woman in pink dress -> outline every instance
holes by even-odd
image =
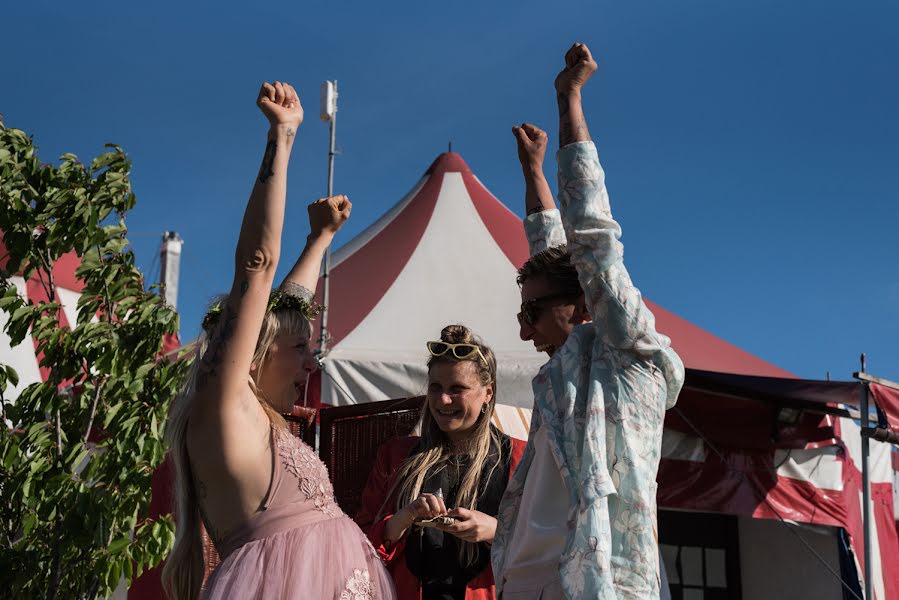
[[[294,89],[286,83],[263,84],[256,102],[270,124],[262,165],[247,206],[237,243],[235,274],[230,294],[212,306],[204,321],[192,372],[170,412],[167,434],[176,473],[176,541],[162,574],[168,595],[178,600],[193,600],[200,597],[204,567],[200,527],[201,519],[223,560],[206,584],[205,599],[277,599],[392,600],[395,596],[391,580],[366,537],[336,504],[327,471],[311,449],[289,433],[280,414],[290,410],[315,363],[310,348],[310,319],[316,312],[312,299],[322,254],[350,213],[351,205],[344,195],[320,200],[309,206],[311,232],[300,258],[278,290],[271,289],[279,257],[285,204],[288,158],[304,113]]]

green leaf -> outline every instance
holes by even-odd
[[[0,428],[0,506],[4,507],[2,521],[11,527],[15,546],[0,557],[0,571],[14,573],[3,589],[5,597],[46,597],[53,574],[51,557],[57,550],[64,564],[73,566],[58,584],[66,597],[86,597],[92,590],[105,598],[124,576],[131,580],[137,571],[157,565],[172,545],[174,530],[170,516],[153,522],[157,536],[132,531],[149,506],[151,468],[163,460],[162,420],[185,375],[189,360],[163,364],[154,372],[163,332],[177,329],[177,313],[161,306],[158,296],[147,292],[126,235],[126,214],[136,203],[129,179],[131,164],[121,147],[109,147],[87,167],[72,154],[64,154],[57,165],[42,163],[29,135],[0,123],[0,224],[8,257],[0,275],[0,309],[6,317],[5,329],[12,345],[35,340],[42,366],[50,370],[50,381],[26,386],[12,404],[7,403],[5,417],[18,425],[16,430]],[[75,274],[85,283],[76,303],[79,315],[73,329],[58,326],[59,303],[28,303],[8,280],[10,272],[28,279],[43,272],[44,257],[52,262],[68,252],[75,252],[81,263]],[[101,435],[100,452],[91,455],[79,441],[92,417]],[[0,364],[0,386],[20,385],[16,371]],[[69,382],[80,391],[72,397],[61,396],[58,387]],[[101,391],[96,415],[91,415],[95,391]],[[73,477],[73,468],[87,462],[79,477]]]
[[[125,549],[129,545],[131,541],[129,536],[123,536],[111,542],[107,548],[108,553],[111,555],[115,555],[119,553]]]
[[[123,402],[119,402],[113,406],[108,409],[105,415],[103,423],[103,429],[108,428],[110,424],[117,414],[122,408],[125,404]]]
[[[90,448],[83,448],[77,455],[74,459],[69,462],[70,465],[73,472],[78,468],[87,457],[90,453]]]
[[[30,512],[24,517],[22,525],[23,529],[23,536],[28,536],[31,532],[37,522],[37,517],[34,513]]]

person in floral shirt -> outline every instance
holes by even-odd
[[[683,363],[670,346],[670,340],[656,331],[654,319],[624,266],[620,226],[612,217],[602,169],[581,108],[581,89],[598,67],[586,45],[576,43],[565,55],[565,66],[555,80],[559,110],[558,192],[560,207],[557,211],[542,171],[547,135],[529,123],[514,129],[526,183],[527,217],[524,224],[532,256],[519,271],[522,302],[520,314],[521,337],[551,357],[533,379],[534,407],[527,447],[501,503],[492,555],[498,596],[504,600],[548,598],[658,599],[660,590],[656,526],[656,481],[665,411],[674,405],[684,379]]]

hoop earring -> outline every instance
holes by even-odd
[[[489,402],[485,402],[481,409],[481,414],[487,414]]]

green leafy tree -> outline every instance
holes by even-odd
[[[130,161],[120,147],[110,146],[87,167],[71,154],[62,155],[58,166],[40,163],[31,139],[23,131],[5,127],[0,117],[0,228],[8,254],[6,266],[0,270],[0,308],[9,315],[5,330],[14,345],[33,337],[41,364],[50,374],[48,381],[27,386],[16,399],[7,396],[8,383],[17,384],[17,375],[11,368],[0,366],[0,468],[0,577],[4,583],[3,596],[35,598],[106,597],[125,576],[128,582],[163,559],[174,541],[172,518],[148,519],[152,474],[164,458],[163,429],[170,402],[184,377],[187,361],[160,359],[163,336],[177,332],[178,315],[155,293],[147,291],[126,237],[125,214],[136,204],[129,181]],[[70,250],[82,260],[76,275],[85,283],[78,302],[78,320],[70,327],[60,326],[61,306],[51,265]],[[37,303],[21,298],[10,277],[18,273],[38,277],[50,301]]]

